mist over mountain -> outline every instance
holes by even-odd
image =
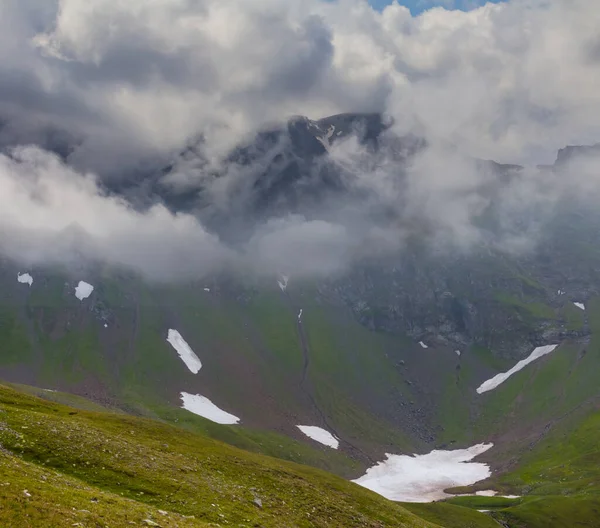
[[[30,475],[57,473],[91,486],[85,508],[78,504],[55,516],[83,526],[73,515],[105,506],[90,490],[153,508],[144,526],[222,525],[299,526],[412,526],[540,528],[595,524],[600,505],[597,460],[600,299],[600,12],[585,0],[510,0],[461,11],[436,6],[416,16],[396,1],[378,12],[366,0],[0,0],[0,380],[17,385],[0,388],[0,456],[20,469],[2,481],[19,482],[18,498],[27,506],[48,490]],[[381,494],[380,503],[332,476],[269,461],[262,454],[324,469]],[[59,403],[120,415],[78,414]],[[0,524],[12,525],[12,512],[0,506]],[[76,438],[76,461],[62,442]],[[389,501],[431,503],[406,509]],[[221,441],[254,453],[233,451]]]
[[[598,139],[592,115],[600,104],[594,92],[582,93],[600,74],[593,57],[593,30],[587,40],[582,33],[591,25],[585,3],[519,1],[483,7],[467,13],[434,9],[416,17],[395,3],[379,14],[360,1],[292,3],[220,3],[134,2],[121,5],[99,0],[84,8],[76,1],[38,3],[5,0],[2,27],[0,142],[4,147],[2,161],[4,253],[28,262],[70,260],[75,253],[131,266],[159,279],[202,276],[222,266],[306,275],[337,273],[366,256],[395,254],[414,236],[430,240],[433,247],[464,251],[483,243],[509,251],[529,251],[554,208],[564,199],[588,199],[597,191],[596,156],[562,162],[551,170],[529,168],[554,158],[558,149],[575,142]],[[559,82],[548,83],[545,57],[556,59],[558,49],[543,36],[579,32],[561,52],[570,54]],[[342,114],[314,121],[301,117],[285,121],[290,113],[322,117],[337,110],[372,114]],[[480,159],[526,164],[523,168],[490,164]],[[521,65],[535,60],[538,66],[524,73]],[[110,22],[109,35],[99,29]],[[586,23],[564,24],[565,18]]]

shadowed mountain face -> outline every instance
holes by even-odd
[[[400,165],[425,146],[425,142],[412,136],[391,139],[383,136],[391,124],[378,114],[343,114],[313,122],[305,117],[293,117],[283,126],[273,127],[259,132],[251,141],[236,148],[217,166],[210,167],[202,152],[202,143],[190,148],[177,157],[153,182],[149,198],[151,202],[157,198],[163,201],[174,211],[193,212],[222,237],[239,241],[250,234],[252,226],[271,218],[294,214],[303,214],[310,218],[326,217],[331,214],[332,202],[365,201],[364,191],[358,193],[352,184],[353,175],[349,169],[329,156],[331,147],[352,137],[362,147],[375,154],[384,144]],[[209,190],[217,181],[228,187],[225,199],[217,203]],[[339,209],[339,205],[334,205],[333,210]]]
[[[528,229],[533,219],[510,217],[504,206],[506,188],[523,179],[524,167],[471,159],[469,169],[484,175],[473,192],[486,202],[473,221],[484,237],[468,248],[448,247],[428,218],[403,214],[411,207],[408,188],[415,176],[411,171],[429,145],[422,138],[395,135],[391,121],[377,114],[343,114],[314,121],[304,117],[292,117],[285,126],[270,127],[231,152],[221,164],[213,167],[203,158],[201,143],[178,156],[158,177],[145,181],[150,202],[162,201],[173,211],[192,212],[220,238],[235,247],[246,244],[260,226],[277,219],[299,214],[303,219],[337,222],[358,238],[368,229],[388,230],[393,225],[397,249],[366,244],[366,250],[345,270],[320,281],[319,293],[350,309],[357,321],[370,330],[405,335],[417,340],[426,338],[449,347],[485,346],[509,358],[519,358],[531,347],[556,339],[586,337],[586,328],[570,329],[566,318],[555,313],[564,300],[563,285],[569,284],[572,298],[586,298],[597,292],[594,268],[597,257],[590,253],[582,263],[580,245],[592,243],[600,219],[594,208],[583,210],[581,204],[565,201],[557,207],[552,220],[542,226],[528,247],[508,251],[501,242],[508,219],[514,232]],[[555,165],[544,169],[549,179],[564,167],[568,160],[592,153],[596,147],[569,147],[560,151]],[[361,169],[375,181],[383,169],[394,187],[387,202],[375,185],[361,183]],[[227,191],[216,201],[214,188],[222,184]],[[346,157],[360,150],[361,158],[348,163]]]

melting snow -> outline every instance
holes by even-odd
[[[492,497],[497,496],[498,492],[494,490],[484,490],[482,491],[478,491],[474,494],[477,496]]]
[[[332,434],[325,430],[319,427],[313,426],[304,426],[298,425],[297,427],[307,436],[316,441],[322,444],[337,450],[339,446],[339,441]]]
[[[210,292],[211,291],[210,288],[204,288],[205,293],[206,292]]]
[[[303,313],[303,309],[300,309],[299,313],[298,314],[298,319],[300,322]]]
[[[467,449],[448,451],[435,450],[425,455],[395,455],[387,454],[386,460],[367,470],[366,474],[362,477],[353,481],[391,500],[407,502],[430,502],[453,496],[447,494],[442,490],[457,486],[467,486],[489,477],[491,473],[487,464],[481,463],[469,463],[472,459],[490,449],[494,444],[479,444]]]
[[[582,310],[585,310],[585,307],[583,303],[574,302],[573,304],[578,308]]]
[[[167,340],[177,352],[190,371],[196,375],[203,365],[199,359],[188,344],[177,330],[169,329]]]
[[[419,344],[422,348],[426,349],[429,347],[422,341],[420,341]]]
[[[206,397],[199,395],[193,395],[185,392],[181,392],[181,398],[183,402],[182,407],[191,412],[219,424],[237,424],[240,420],[239,418],[221,409],[214,404]]]
[[[507,372],[499,374],[483,383],[476,391],[480,394],[494,389],[497,387],[511,376],[522,369],[529,364],[539,358],[550,353],[556,349],[559,345],[545,345],[547,346],[538,347],[525,359],[520,361],[511,369]]]
[[[566,292],[559,289],[557,293],[558,295],[562,295],[566,294]]]
[[[284,293],[286,291],[289,280],[289,277],[284,275],[282,275],[280,280],[277,281],[280,288]]]
[[[335,131],[335,126],[330,126],[327,131],[324,137],[317,137],[316,139],[323,145],[326,150],[329,150],[331,142],[331,139]]]
[[[29,284],[29,286],[32,286],[33,282],[33,277],[28,273],[26,273],[22,275],[18,273],[17,279],[19,283],[25,284]]]
[[[78,285],[75,289],[75,296],[81,301],[82,301],[90,296],[94,289],[92,285],[84,281],[80,281]]]
[[[455,353],[458,355],[456,356],[461,356],[461,354],[460,350],[456,350]]]

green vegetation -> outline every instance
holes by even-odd
[[[562,316],[566,322],[566,326],[568,330],[573,331],[579,331],[583,329],[585,324],[585,312],[571,303],[567,303],[562,307],[561,312]]]
[[[498,528],[498,523],[489,516],[485,514],[465,507],[459,506],[446,502],[424,504],[416,503],[403,503],[404,507],[413,513],[426,520],[442,525],[446,528]]]
[[[21,362],[31,360],[33,355],[33,348],[27,337],[25,326],[22,321],[18,319],[13,306],[4,304],[0,304],[0,336],[2,336],[2,347],[0,350],[0,364],[9,365],[17,364]]]
[[[348,478],[354,478],[363,472],[364,468],[362,464],[339,451],[333,451],[327,447],[317,448],[278,433],[239,426],[223,426],[204,419],[185,410],[166,407],[154,409],[157,417],[193,432],[198,433],[248,451],[267,455],[297,463],[309,465],[327,470]]]
[[[506,523],[512,528],[567,528],[580,527],[597,528],[600,517],[600,497],[574,497],[552,496],[541,499],[524,502],[522,506],[501,511],[494,514],[496,518]]]
[[[517,308],[523,315],[541,319],[556,319],[556,314],[553,308],[541,302],[529,299],[523,300],[513,295],[503,292],[497,292],[493,297],[500,303]]]
[[[414,444],[400,428],[394,427],[380,415],[373,411],[370,402],[377,402],[380,409],[396,401],[411,400],[410,391],[386,352],[392,346],[388,336],[371,332],[354,320],[317,304],[304,303],[303,325],[307,332],[309,358],[308,381],[314,389],[315,398],[327,415],[331,417],[335,427],[357,441],[367,445],[393,445],[396,450],[410,450]],[[404,343],[396,337],[394,346],[399,349]]]
[[[400,506],[356,485],[322,471],[242,451],[199,435],[149,420],[114,414],[76,410],[20,393],[0,385],[0,455],[1,487],[0,525],[13,527],[37,525],[52,526],[72,526],[77,522],[100,526],[111,525],[124,526],[130,521],[137,525],[200,526],[204,525],[329,527],[368,526],[434,527]]]

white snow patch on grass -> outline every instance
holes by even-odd
[[[78,285],[75,289],[75,296],[81,301],[89,297],[92,293],[95,287],[85,281],[80,281]]]
[[[205,293],[206,292],[210,292],[211,291],[210,288],[204,288]]]
[[[182,407],[187,410],[195,414],[219,424],[228,425],[238,424],[240,420],[239,418],[221,409],[214,404],[207,398],[203,396],[190,394],[185,392],[181,392],[181,398],[183,402]]]
[[[547,346],[538,347],[525,359],[520,361],[511,369],[505,373],[501,373],[486,381],[477,389],[477,393],[481,394],[485,392],[493,390],[505,381],[511,376],[522,369],[529,364],[539,358],[550,353],[556,349],[559,345],[545,345]]]
[[[303,312],[303,308],[302,310],[301,308],[298,314],[298,320],[301,321],[302,316]]]
[[[29,273],[25,273],[21,275],[22,274],[18,273],[17,279],[19,283],[25,284],[29,284],[30,288],[32,286],[33,282],[33,278]]]
[[[422,341],[420,341],[419,344],[422,348],[426,349],[429,347]]]
[[[484,490],[482,491],[478,491],[474,494],[477,496],[489,497],[493,497],[497,495],[498,493],[497,491],[493,490]]]
[[[448,451],[435,450],[425,455],[395,455],[387,454],[386,460],[367,470],[366,474],[362,477],[352,481],[391,500],[407,502],[430,502],[451,497],[442,490],[447,488],[459,486],[467,486],[489,477],[491,473],[488,465],[483,463],[471,463],[472,459],[490,449],[494,444],[479,444],[467,449]]]
[[[461,355],[461,351],[459,350],[455,350],[456,355],[460,357]]]
[[[188,344],[177,330],[169,329],[167,340],[177,352],[190,371],[196,375],[203,365],[199,359]]]
[[[319,427],[313,426],[306,426],[298,425],[297,427],[307,436],[312,439],[322,444],[337,450],[339,446],[339,441],[332,434],[325,430]]]
[[[280,280],[277,281],[280,288],[284,293],[286,291],[289,280],[289,277],[285,275],[282,275],[280,279]]]
[[[582,303],[576,302],[572,303],[578,308],[582,310],[585,310],[585,305]]]

